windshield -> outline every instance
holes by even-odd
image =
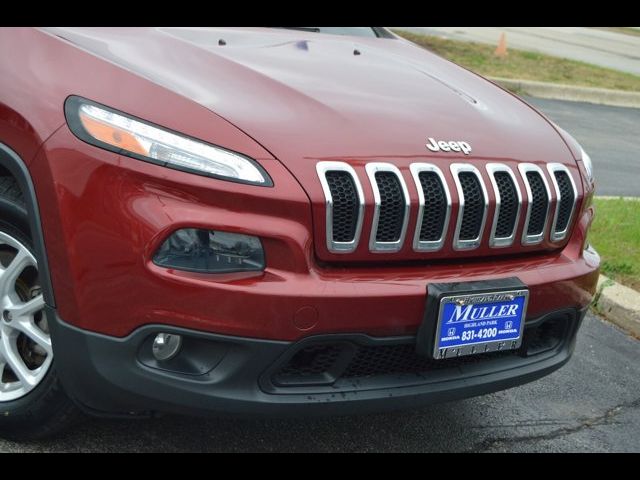
[[[365,36],[363,37],[376,37],[380,36],[375,27],[276,27],[278,28],[282,28],[306,31],[320,33],[324,33],[338,35]]]

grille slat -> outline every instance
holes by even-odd
[[[496,226],[495,236],[499,238],[504,238],[512,236],[515,230],[519,204],[518,196],[515,185],[509,173],[503,171],[499,171],[494,174],[501,201],[499,213]]]
[[[376,233],[376,242],[397,242],[401,236],[404,219],[405,202],[399,179],[394,173],[387,171],[380,171],[375,173],[375,178],[381,199],[378,225]]]
[[[556,232],[563,232],[568,226],[575,200],[575,197],[572,185],[567,173],[563,171],[556,171],[554,173],[560,194],[560,201],[558,207],[558,214],[555,229]]]
[[[360,238],[364,213],[364,194],[358,177],[354,169],[344,162],[318,162],[316,169],[325,196],[326,240],[327,249],[334,253],[351,253],[357,248]]]
[[[530,210],[528,227],[526,232],[528,236],[534,236],[541,235],[544,231],[549,205],[549,197],[540,172],[529,171],[525,174],[531,190],[532,197],[529,209]]]
[[[511,246],[514,243],[516,231],[520,217],[520,212],[522,204],[522,198],[516,177],[512,169],[505,164],[497,163],[491,163],[486,166],[496,199],[496,206],[493,218],[492,228],[489,240],[489,245],[494,248]]]
[[[464,209],[459,234],[459,240],[474,240],[480,236],[483,218],[484,214],[485,200],[479,180],[473,172],[459,172],[459,178],[464,198]]]
[[[333,201],[333,213],[332,236],[334,242],[350,242],[354,240],[355,236],[358,217],[358,207],[359,201],[354,180],[348,172],[342,171],[327,171],[326,177]]]
[[[552,241],[560,241],[566,238],[569,232],[568,231],[577,201],[577,193],[576,188],[568,168],[564,165],[557,163],[551,163],[546,166],[551,177],[557,199],[554,217],[550,235]]]
[[[420,231],[419,236],[420,241],[425,241],[434,242],[442,239],[448,205],[444,187],[437,173],[430,171],[426,171],[419,174],[419,178],[424,197],[424,206]]]
[[[445,177],[442,172],[437,166],[427,163],[413,163],[410,169],[418,195],[419,202],[413,242],[414,251],[436,251],[442,248],[445,242],[451,211],[451,198]]]

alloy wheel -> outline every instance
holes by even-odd
[[[16,400],[26,395],[42,381],[50,367],[53,359],[51,339],[44,307],[45,303],[40,286],[36,259],[27,247],[20,241],[4,232],[0,232],[0,309],[1,313],[0,326],[0,402]]]

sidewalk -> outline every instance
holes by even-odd
[[[633,74],[640,75],[640,36],[583,27],[393,27],[420,34],[437,35],[447,38],[497,45],[501,33],[505,31],[508,47],[537,52],[580,61]]]

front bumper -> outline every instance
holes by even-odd
[[[57,318],[51,325],[58,373],[68,394],[86,411],[100,415],[150,415],[157,411],[203,415],[222,414],[287,416],[348,414],[401,409],[489,393],[532,381],[550,373],[567,362],[573,352],[576,336],[586,310],[566,309],[527,321],[523,346],[519,350],[486,357],[459,359],[435,368],[413,369],[402,372],[381,368],[377,374],[374,361],[363,371],[362,358],[351,375],[347,375],[347,365],[343,363],[341,373],[325,361],[327,371],[339,372],[335,376],[309,382],[309,375],[297,380],[290,365],[297,353],[314,345],[350,345],[361,349],[412,350],[415,336],[376,338],[361,334],[312,336],[297,342],[270,341],[219,335],[159,325],[148,325],[123,338],[115,338],[80,330]],[[149,339],[159,331],[179,333],[186,338],[182,351],[170,367],[155,365],[148,355]]]

